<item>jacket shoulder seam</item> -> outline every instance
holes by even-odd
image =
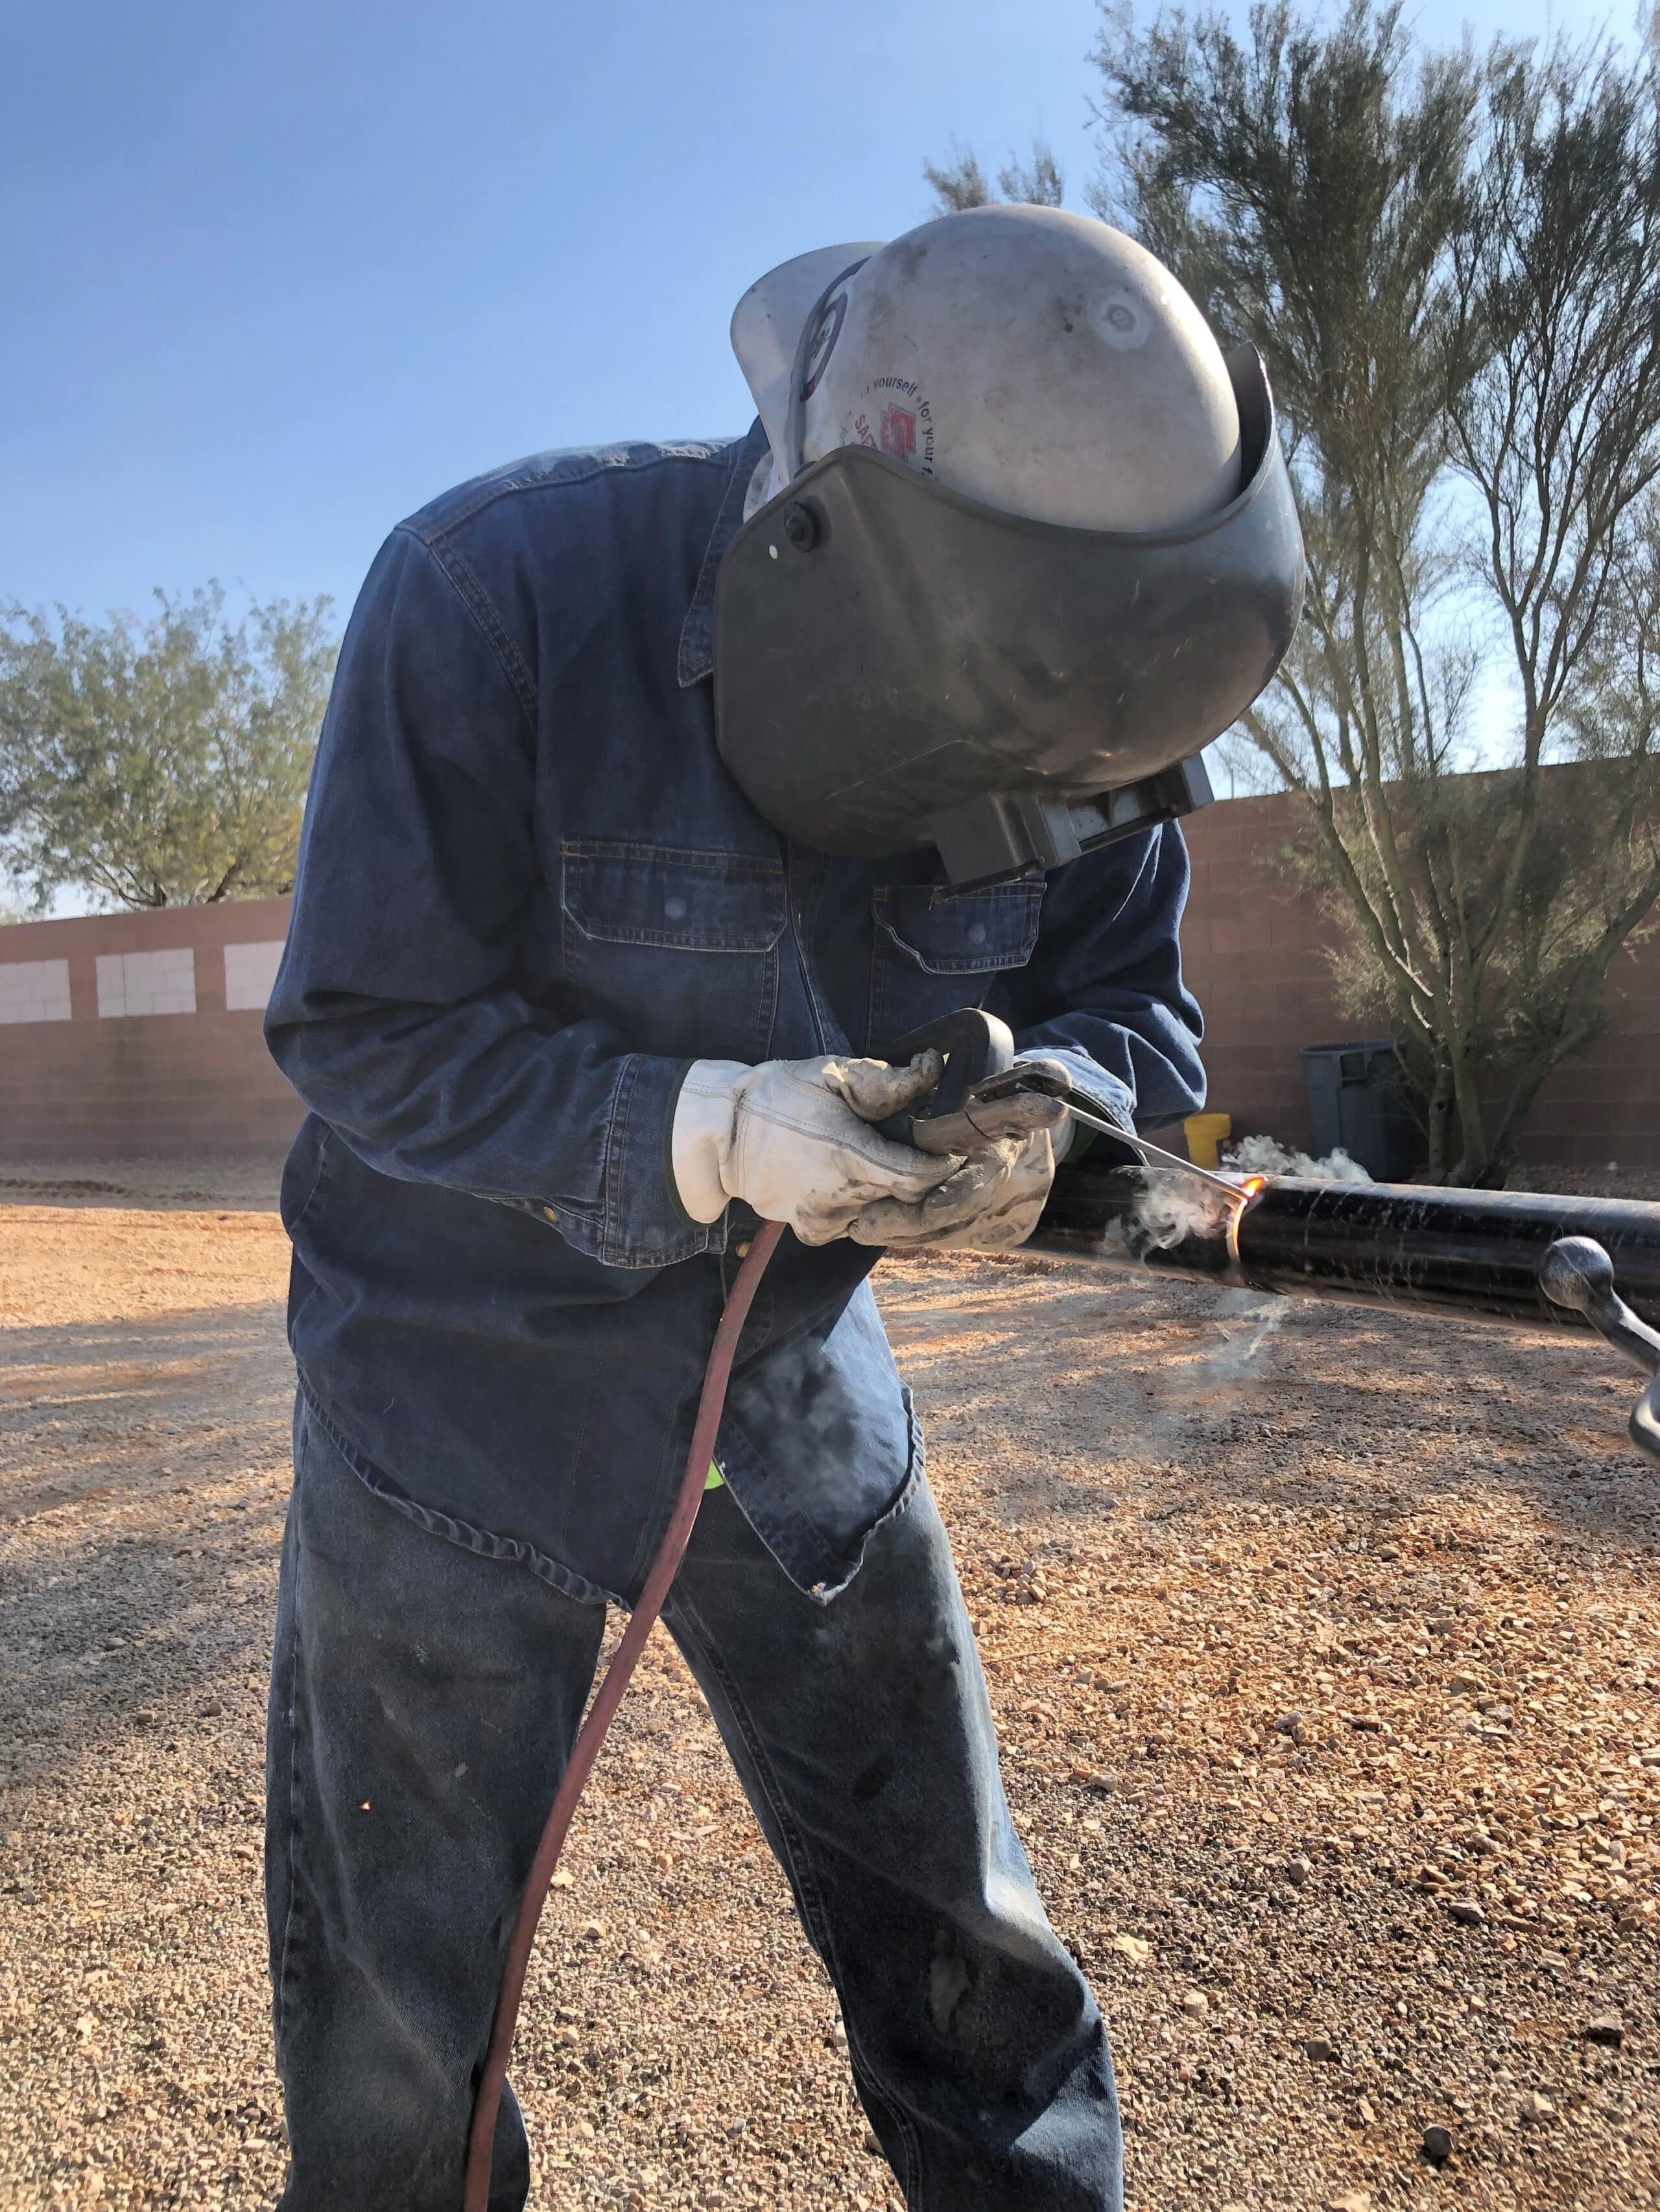
[[[725,448],[705,453],[681,450],[655,453],[648,459],[632,461],[598,461],[579,471],[535,477],[515,476],[482,489],[471,503],[434,526],[430,537],[418,526],[419,515],[410,517],[401,526],[424,544],[451,534],[502,500],[519,495],[575,488],[610,474],[641,474],[673,465],[725,468],[730,466],[729,452]]]
[[[536,685],[503,623],[477,577],[444,532],[426,540],[404,525],[399,525],[424,550],[450,584],[496,655],[520,705],[530,732],[534,736],[538,703]]]

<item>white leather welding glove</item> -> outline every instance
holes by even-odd
[[[702,1060],[691,1065],[677,1098],[671,1134],[672,1170],[681,1203],[694,1221],[713,1222],[732,1200],[742,1200],[762,1218],[785,1222],[804,1244],[818,1245],[846,1234],[865,1211],[879,1201],[913,1206],[955,1172],[961,1156],[934,1157],[885,1137],[871,1125],[924,1097],[940,1079],[940,1055],[927,1052],[902,1068],[878,1060],[832,1057],[758,1065]]]
[[[924,1246],[949,1249],[1003,1250],[1019,1246],[1032,1234],[1049,1195],[1055,1165],[1055,1135],[1064,1139],[1071,1124],[1062,1123],[1058,1130],[1039,1129],[1025,1138],[1007,1138],[972,1155],[919,1201],[883,1199],[865,1208],[848,1231],[853,1241],[900,1250]]]

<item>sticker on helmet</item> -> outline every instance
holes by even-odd
[[[843,442],[856,442],[872,449],[878,449],[931,476],[934,471],[935,431],[931,404],[916,381],[892,374],[875,378],[866,387],[859,404],[844,420]]]
[[[909,460],[916,446],[916,416],[913,412],[891,404],[883,410],[880,431],[881,450],[903,461]]]

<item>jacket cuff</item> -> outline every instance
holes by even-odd
[[[674,1110],[688,1069],[685,1061],[635,1054],[624,1060],[605,1139],[599,1257],[607,1265],[631,1267],[658,1267],[706,1252],[724,1250],[727,1238],[724,1214],[709,1222],[693,1221],[681,1203],[671,1175],[665,1175],[666,1133],[672,1132]]]
[[[599,1205],[523,1199],[511,1202],[550,1224],[574,1248],[611,1267],[642,1268],[663,1267],[727,1247],[728,1224],[726,1215],[707,1224],[693,1221],[680,1202],[668,1164],[669,1136],[676,1102],[690,1062],[636,1054],[623,1060],[603,1134]]]
[[[1134,1096],[1121,1078],[1103,1068],[1089,1054],[1078,1048],[1043,1045],[1016,1054],[1017,1063],[1025,1058],[1057,1060],[1068,1066],[1081,1088],[1092,1091],[1104,1102],[1111,1101],[1122,1115],[1127,1127],[1134,1126]]]
[[[1069,1067],[1080,1088],[1094,1094],[1102,1103],[1115,1106],[1127,1129],[1134,1128],[1134,1096],[1121,1079],[1101,1067],[1088,1054],[1076,1048],[1044,1046],[1016,1054],[1017,1062],[1025,1058],[1057,1060]],[[1051,1143],[1056,1166],[1069,1157],[1082,1158],[1097,1134],[1068,1117],[1052,1133]]]

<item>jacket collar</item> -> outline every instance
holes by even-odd
[[[680,687],[687,688],[711,676],[714,668],[714,599],[720,567],[725,553],[742,523],[746,495],[754,471],[769,448],[766,434],[758,416],[744,439],[733,443],[728,482],[705,554],[680,638],[678,673]]]

